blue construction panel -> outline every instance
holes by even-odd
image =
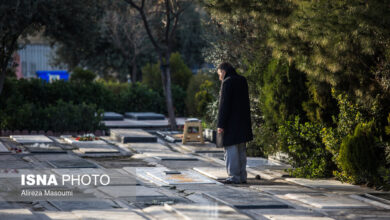
[[[46,71],[37,71],[36,73],[39,78],[45,80],[46,82],[50,82],[54,80],[61,80],[68,81],[69,79],[69,74],[67,71],[63,70],[50,70]],[[51,79],[53,80],[50,80]]]

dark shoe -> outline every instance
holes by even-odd
[[[221,183],[226,184],[239,184],[231,180],[227,179],[226,180],[222,180]]]
[[[241,184],[247,184],[247,181],[242,181]]]

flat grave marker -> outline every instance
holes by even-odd
[[[317,208],[326,209],[364,209],[373,208],[367,204],[355,199],[349,198],[345,196],[331,195],[319,194],[321,193],[315,194],[297,194],[292,193],[288,194],[285,194],[286,198],[293,199]]]
[[[80,159],[74,160],[52,160],[47,162],[55,168],[97,168],[97,166],[93,163],[86,160]]]
[[[5,153],[10,153],[9,149],[0,141],[0,154]]]
[[[124,119],[123,115],[119,114],[120,113],[110,112],[104,112],[103,115],[103,120],[106,121],[122,121]]]
[[[125,115],[126,118],[130,118],[136,120],[165,120],[165,116],[164,115],[151,112],[129,112],[125,113]]]
[[[185,219],[200,219],[215,220],[219,219],[236,220],[247,220],[252,219],[247,216],[238,212],[232,208],[228,206],[224,205],[212,204],[177,204],[173,205],[166,205],[170,210],[174,210],[176,212]]]
[[[319,192],[312,189],[304,187],[291,185],[252,185],[254,186],[250,186],[250,188],[264,192],[274,195],[283,195],[291,193],[306,193],[304,194],[310,193],[314,193]]]
[[[113,139],[119,141],[117,142],[126,143],[132,142],[135,143],[150,143],[157,142],[157,137],[153,135],[152,135],[145,131],[140,129],[111,129],[110,132]]]
[[[35,144],[31,144],[25,145],[23,146],[31,153],[66,153],[66,151],[60,147],[52,144],[36,143]]]
[[[105,210],[121,208],[121,207],[117,205],[117,204],[110,200],[104,200],[100,199],[100,200],[70,201],[61,201],[57,200],[49,201],[47,201],[53,205],[53,206],[62,211],[83,210],[101,210],[101,209]]]
[[[157,179],[157,180],[169,185],[191,184],[204,184],[217,183],[217,182],[202,175],[193,171],[188,170],[184,171],[180,171],[180,174],[167,174],[164,172],[162,172],[154,170],[147,171],[147,175],[151,176],[153,178]]]
[[[287,204],[280,202],[265,194],[260,193],[252,191],[239,189],[228,188],[221,192],[215,191],[217,192],[212,192],[202,193],[206,196],[229,206],[232,206],[238,209],[280,209],[291,208]]]
[[[43,135],[13,135],[9,137],[16,142],[22,144],[26,144],[43,143],[51,143],[54,141],[49,138]]]
[[[133,211],[129,210],[114,210],[116,211],[108,210],[92,210],[94,211],[88,210],[79,210],[75,211],[71,212],[78,217],[78,218],[88,220],[117,220],[121,219],[126,220],[146,220],[146,218],[145,218]]]

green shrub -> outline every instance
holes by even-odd
[[[116,112],[122,113],[127,112],[160,112],[164,109],[163,101],[163,97],[161,97],[159,93],[153,90],[145,85],[141,83],[132,83],[123,91],[119,95],[119,101],[120,105]]]
[[[89,70],[84,70],[84,69],[80,67],[76,67],[72,72],[71,76],[70,77],[70,81],[74,82],[89,83],[94,81],[94,80],[97,76],[95,73]]]
[[[186,95],[186,91],[181,87],[173,84],[172,87],[172,97],[175,109],[175,112],[176,116],[185,116],[187,115],[187,111],[185,103]],[[166,109],[167,108],[162,109],[165,111]]]
[[[347,176],[346,177],[356,183],[372,182],[372,181],[376,182],[377,179],[378,169],[382,161],[380,151],[377,145],[377,141],[375,135],[374,126],[375,126],[373,121],[367,123],[361,123],[357,125],[355,129],[353,134],[349,135],[343,139],[340,148],[340,152],[338,158],[338,163]]]
[[[291,159],[290,162],[295,169],[291,170],[291,174],[298,177],[313,178],[319,178],[331,176],[335,166],[331,159],[331,154],[326,150],[324,145],[321,141],[321,129],[323,128],[321,124],[307,122],[303,124],[300,121],[299,117],[297,116],[294,121],[288,121],[279,127],[279,133],[281,149],[289,155]]]
[[[203,117],[206,113],[205,109],[207,105],[205,102],[207,102],[210,97],[209,94],[210,94],[209,90],[211,85],[213,85],[207,82],[211,82],[211,78],[209,75],[205,74],[197,74],[192,77],[189,83],[187,90],[186,105],[189,116],[199,117]],[[206,92],[201,92],[201,85],[204,84],[202,88]],[[198,93],[198,97],[196,97],[197,92]]]
[[[153,64],[149,63],[142,67],[141,72],[142,70],[142,82],[150,88],[156,91],[162,90],[161,72],[160,67],[160,63]]]
[[[186,89],[191,78],[193,74],[192,73],[190,69],[184,62],[180,54],[181,53],[175,52],[177,53],[172,53],[170,59],[170,63],[171,73],[172,83],[179,86],[184,89]]]
[[[189,82],[192,76],[192,72],[182,59],[180,54],[177,52],[172,54],[170,60],[171,82],[175,85],[179,86],[186,91]],[[141,68],[142,76],[142,82],[147,85],[151,88],[157,91],[162,90],[162,84],[161,75],[160,62],[153,64],[149,63]]]

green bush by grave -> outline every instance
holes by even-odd
[[[289,155],[290,159],[290,163],[295,169],[290,170],[291,174],[297,177],[312,178],[320,178],[332,176],[332,173],[335,168],[335,165],[332,160],[332,156],[325,148],[325,146],[322,142],[320,132],[323,128],[321,124],[309,122],[301,123],[299,117],[297,116],[294,121],[287,121],[278,128],[281,149]]]
[[[25,80],[25,79],[18,80],[11,78],[7,78],[4,86],[4,90],[0,98],[0,129],[17,130],[33,130],[74,131],[74,129],[88,130],[100,128],[95,124],[99,117],[95,116],[95,112],[108,111],[112,111],[120,113],[135,111],[150,111],[161,113],[165,111],[163,98],[159,92],[155,91],[141,83],[130,84],[124,83],[101,82],[103,81],[84,83],[86,82],[74,82],[56,81],[52,83],[47,83],[38,79]],[[175,90],[174,98],[184,100],[185,94],[183,90]],[[56,121],[54,116],[56,111],[60,112],[64,117]],[[71,112],[75,119],[70,116],[66,116],[65,110]],[[180,111],[184,111],[184,101],[180,107]],[[83,117],[77,112],[85,112]]]
[[[374,129],[375,129],[375,125],[373,121],[366,123],[359,123],[356,127],[353,134],[351,134],[344,138],[340,146],[340,151],[337,159],[340,166],[345,177],[355,183],[375,182],[378,178],[378,169],[382,161],[381,158],[381,153],[378,147]]]
[[[94,81],[94,80],[97,76],[98,75],[89,70],[86,70],[80,67],[76,67],[72,72],[72,73],[70,76],[70,81],[75,82],[89,83]]]

